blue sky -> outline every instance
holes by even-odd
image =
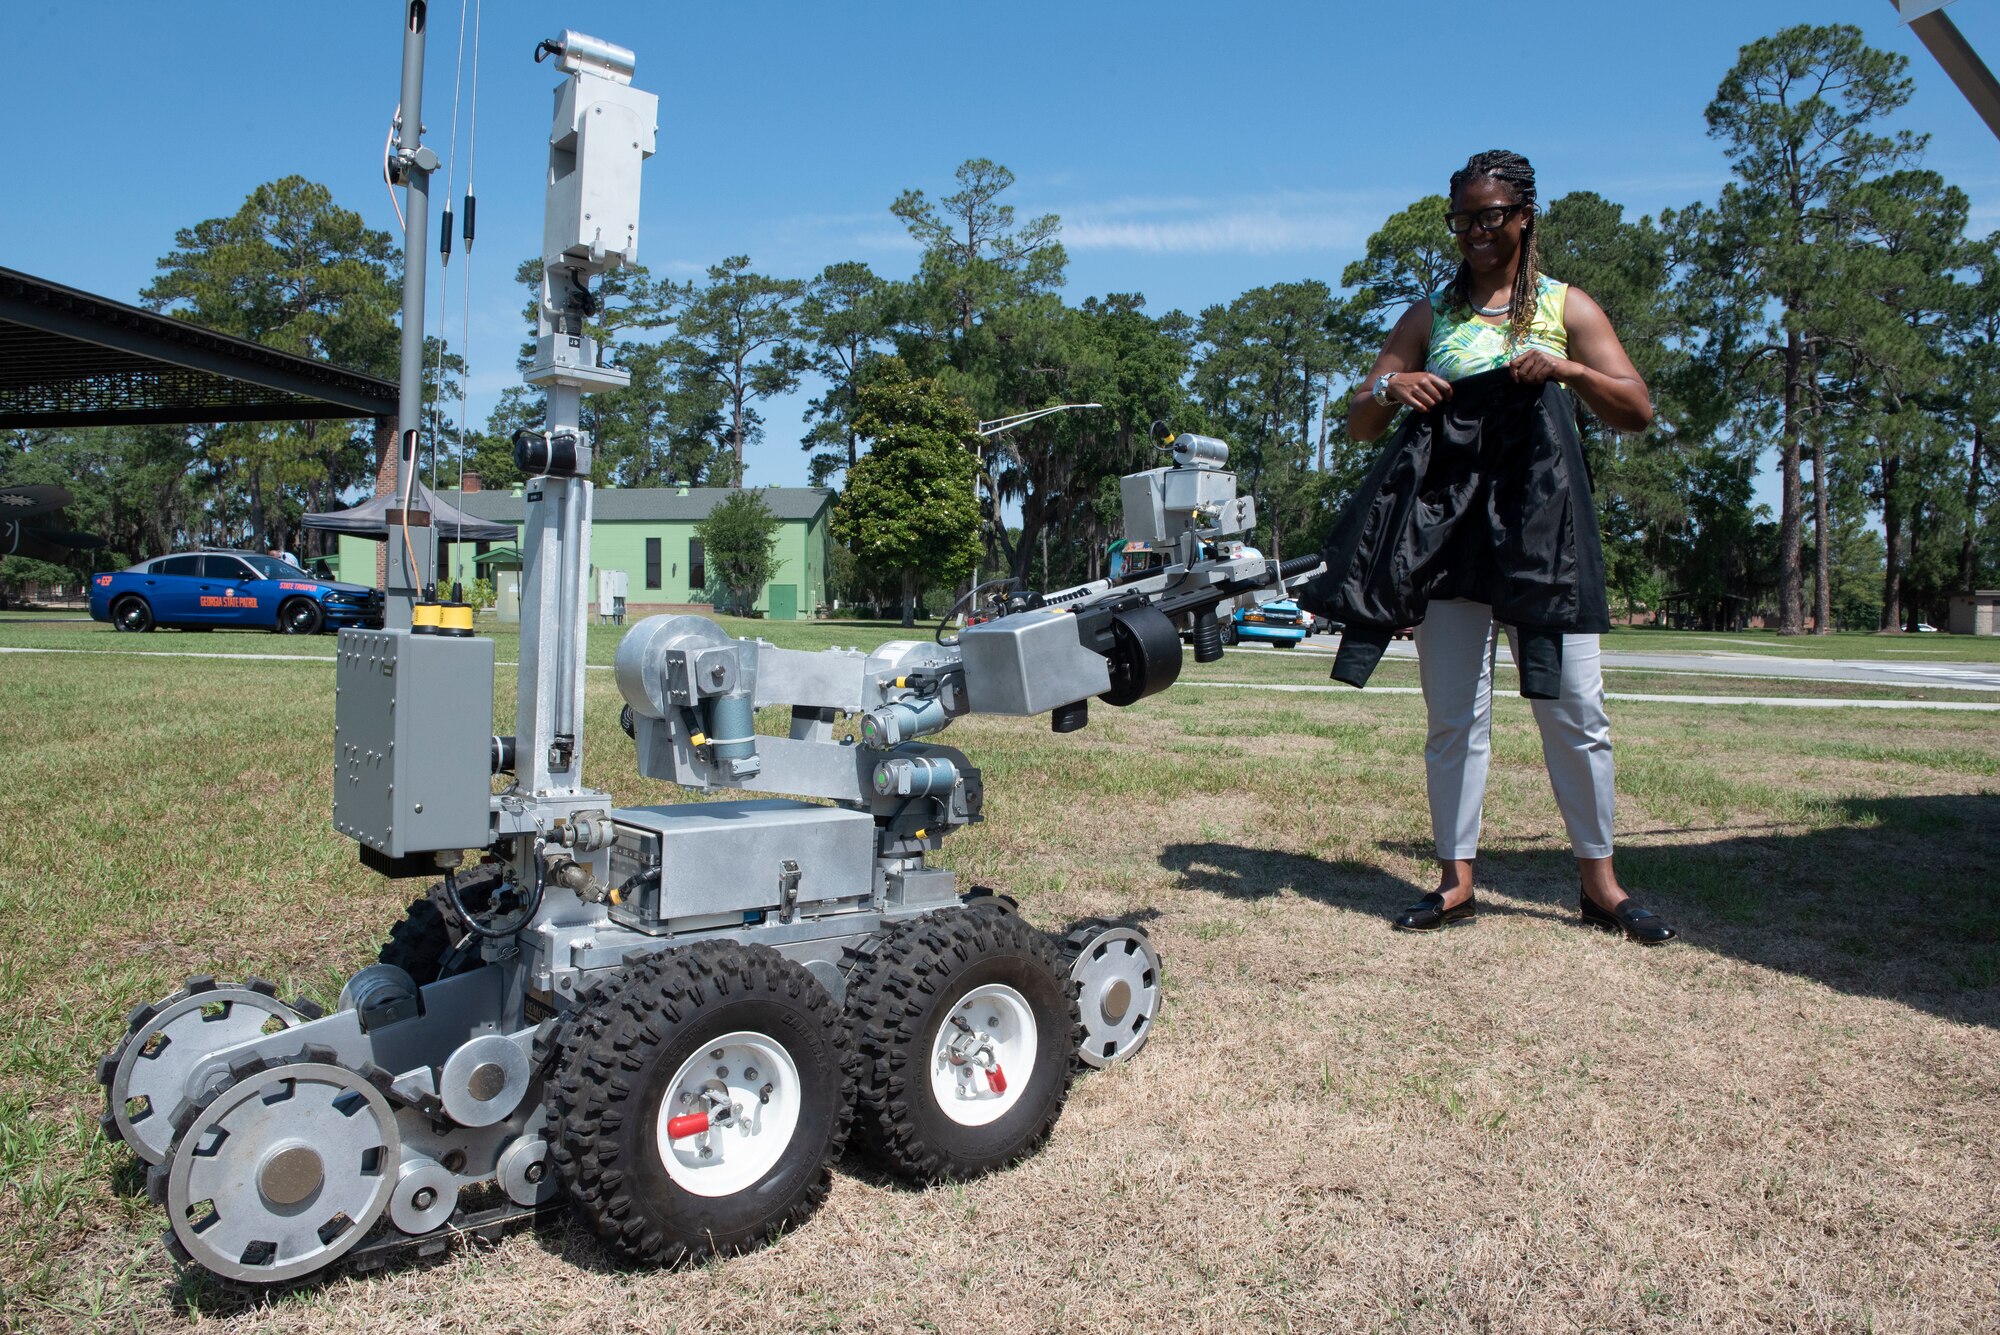
[[[747,253],[760,270],[801,278],[849,258],[902,277],[916,252],[886,208],[904,187],[946,195],[960,161],[985,155],[1014,170],[1019,213],[1063,216],[1072,300],[1107,291],[1142,291],[1151,311],[1196,310],[1260,284],[1317,277],[1333,283],[1385,215],[1434,190],[1471,151],[1505,145],[1532,157],[1545,198],[1590,188],[1640,213],[1714,196],[1728,170],[1701,114],[1741,44],[1797,22],[1856,22],[1872,44],[1909,55],[1917,91],[1898,124],[1932,136],[1926,163],[1970,193],[1977,230],[2000,228],[2000,148],[1885,0],[1687,0],[1670,8],[1616,3],[1127,3],[686,3],[536,5],[485,0],[480,13],[476,250],[451,264],[445,331],[457,345],[470,275],[471,421],[480,422],[513,371],[521,299],[509,276],[538,247],[552,68],[532,64],[533,43],[569,26],[634,48],[639,85],[661,96],[659,151],[646,167],[640,258],[657,272],[690,277],[724,256]],[[0,210],[0,264],[122,299],[134,300],[180,227],[233,211],[256,184],[294,171],[320,181],[377,227],[396,226],[379,156],[399,87],[399,0],[198,0],[136,4],[12,0],[7,208]],[[460,5],[433,0],[425,109],[427,144],[451,154]],[[766,438],[748,457],[751,484],[803,484],[798,397],[768,406]],[[1989,62],[2000,65],[2000,0],[1959,0],[1949,13]],[[465,190],[472,131],[470,32],[458,110],[456,193]]]

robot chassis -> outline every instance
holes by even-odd
[[[731,798],[625,809],[584,783],[581,767],[590,528],[590,442],[578,426],[580,394],[623,382],[586,333],[590,279],[635,254],[638,162],[652,150],[655,97],[631,88],[632,53],[572,32],[551,46],[567,79],[556,93],[538,359],[526,378],[548,390],[547,430],[516,438],[526,487],[526,568],[516,736],[492,736],[493,642],[429,627],[341,632],[337,662],[334,825],[371,869],[395,877],[441,877],[326,1015],[254,978],[235,985],[204,977],[129,1016],[127,1037],[99,1064],[107,1132],[145,1162],[174,1256],[235,1284],[280,1284],[407,1248],[436,1252],[462,1233],[489,1235],[564,1198],[622,1260],[658,1264],[751,1247],[801,1222],[824,1196],[850,1127],[883,1167],[917,1183],[970,1176],[1014,1162],[1048,1137],[1076,1069],[1128,1059],[1145,1044],[1161,1001],[1160,964],[1142,929],[1087,919],[1058,939],[1029,926],[1005,899],[926,862],[948,833],[982,818],[981,774],[960,751],[927,740],[967,713],[1050,716],[1058,733],[1085,726],[1090,697],[1125,706],[1173,684],[1188,624],[1201,662],[1222,655],[1213,608],[1315,566],[1205,557],[1207,545],[1255,526],[1218,440],[1168,436],[1174,463],[1123,479],[1126,533],[1175,547],[1172,564],[1047,595],[1005,595],[954,639],[806,653],[733,637],[702,616],[653,616],[624,636],[614,666],[641,775]],[[789,736],[758,734],[757,709],[789,708]]]

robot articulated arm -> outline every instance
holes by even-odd
[[[730,637],[714,622],[696,615],[668,615],[645,619],[621,640],[615,663],[616,680],[628,705],[641,775],[704,790],[725,788],[823,798],[865,810],[922,841],[979,818],[981,788],[978,772],[959,751],[914,740],[940,730],[968,708],[961,662],[952,650],[930,643],[899,640],[865,654],[858,650],[797,651]],[[790,736],[756,735],[756,709],[790,706]],[[837,715],[860,716],[855,738],[835,740],[833,725]]]
[[[692,615],[650,617],[621,641],[615,667],[643,775],[699,789],[729,788],[816,797],[870,812],[900,832],[932,843],[945,831],[980,817],[980,774],[956,750],[916,740],[937,733],[962,714],[1049,715],[1057,732],[1085,727],[1091,697],[1124,707],[1173,685],[1182,663],[1181,625],[1192,627],[1199,661],[1220,657],[1213,614],[1217,604],[1317,572],[1317,555],[1278,564],[1255,556],[1220,554],[1224,542],[1255,525],[1254,505],[1237,495],[1223,442],[1204,437],[1169,437],[1176,463],[1123,479],[1126,532],[1176,556],[1163,566],[1052,593],[1014,597],[949,643],[894,641],[869,653],[853,650],[798,651],[731,637],[712,621]],[[790,706],[790,736],[756,734],[757,709]],[[854,736],[834,739],[835,716],[859,716]]]

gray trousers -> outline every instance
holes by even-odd
[[[1438,858],[1467,861],[1476,857],[1490,756],[1492,681],[1497,642],[1490,606],[1461,600],[1432,601],[1415,637],[1429,725],[1425,756],[1428,795]],[[1550,779],[1576,858],[1603,858],[1612,854],[1614,770],[1597,635],[1564,636],[1561,699],[1532,701]],[[1519,661],[1513,630],[1508,630],[1510,653]]]

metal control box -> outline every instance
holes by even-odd
[[[959,640],[968,700],[974,712],[1021,716],[1042,713],[1101,694],[1111,688],[1107,660],[1079,643],[1076,618],[1068,613],[1036,610],[1012,614],[965,628]]]
[[[491,639],[415,634],[407,630],[345,630],[339,635],[336,679],[333,823],[337,831],[386,856],[483,847],[491,843],[491,775],[494,649]]]
[[[629,79],[594,74],[566,81],[555,90],[555,115],[550,144],[543,258],[572,255],[612,267],[637,262],[641,163],[655,151],[658,97],[630,86]]]
[[[779,921],[824,912],[843,899],[858,908],[873,898],[876,824],[869,813],[784,799],[751,799],[614,810],[608,881],[616,895],[609,916],[627,926],[653,933],[676,930],[681,926],[713,926],[720,916],[762,915]]]
[[[1191,528],[1228,532],[1242,532],[1235,473],[1216,469],[1172,467],[1133,474],[1120,479],[1122,508],[1127,538],[1156,544],[1172,542]]]

